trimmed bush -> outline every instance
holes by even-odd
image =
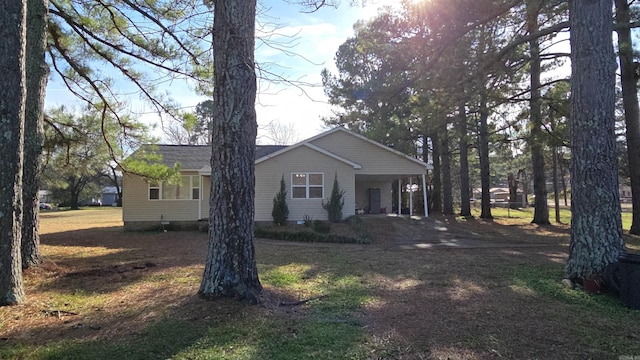
[[[356,215],[353,215],[346,219],[347,222],[356,234],[356,243],[363,244],[369,244],[373,242],[372,237],[366,229],[363,222],[361,218]]]
[[[273,200],[273,206],[272,215],[274,224],[281,226],[286,224],[288,219],[289,211],[286,201],[287,195],[286,186],[283,175],[280,184],[280,191],[276,195]]]
[[[338,222],[342,220],[342,212],[344,204],[344,198],[345,191],[340,189],[336,173],[334,178],[333,189],[332,188],[331,196],[326,204],[323,202],[323,207],[328,213],[328,218],[330,222]]]
[[[282,230],[277,230],[260,228],[256,228],[255,232],[255,236],[261,238],[280,240],[288,241],[309,242],[341,243],[358,243],[356,238],[331,234],[321,234],[321,233],[304,230],[305,231],[294,232]]]
[[[313,222],[313,230],[318,233],[324,234],[328,234],[330,232],[331,228],[330,224],[326,222],[320,220],[316,220],[314,221]]]

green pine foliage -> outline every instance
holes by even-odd
[[[273,200],[273,206],[272,215],[274,224],[281,226],[286,224],[288,219],[289,214],[289,210],[286,201],[287,194],[285,180],[283,175],[280,184],[280,191],[276,195]]]
[[[345,191],[340,189],[337,177],[337,173],[334,179],[333,188],[329,199],[327,203],[323,203],[323,207],[328,213],[328,217],[329,221],[334,222],[338,222],[342,220],[342,212],[344,204],[344,195]]]

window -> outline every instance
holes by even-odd
[[[192,199],[197,200],[195,199],[200,199],[200,177],[198,176],[192,176],[191,181],[192,179]]]
[[[152,200],[156,200],[160,199],[160,184],[156,181],[153,181],[149,182],[149,199]]]
[[[180,184],[171,184],[167,182],[158,183],[157,181],[153,181],[149,182],[149,200],[196,200],[200,199],[200,180],[198,175],[182,175]]]
[[[292,198],[311,199],[323,199],[324,181],[324,173],[291,173],[292,194]]]

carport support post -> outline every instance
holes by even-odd
[[[409,179],[409,188],[408,186],[409,192],[409,215],[410,217],[413,216],[413,180],[411,176]]]
[[[427,218],[428,216],[428,209],[427,194],[426,179],[426,175],[422,173],[422,177],[423,195],[424,213],[424,217]]]
[[[399,179],[398,182],[398,204],[397,213],[399,217],[401,214],[401,195],[402,183],[402,179]]]
[[[203,177],[202,174],[199,174],[199,190],[198,209],[198,219],[196,220],[201,220],[202,218],[202,192],[203,194],[202,187],[202,181]]]

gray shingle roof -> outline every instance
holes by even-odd
[[[176,163],[180,163],[180,168],[184,170],[197,170],[210,165],[211,151],[211,146],[207,145],[157,145],[157,151],[162,157],[163,163],[171,168]],[[256,145],[256,159],[260,158],[287,147],[283,145]]]

